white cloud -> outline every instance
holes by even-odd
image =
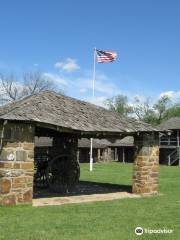
[[[109,78],[103,74],[96,74],[95,85],[95,93],[100,93],[105,95],[110,96],[116,95],[120,93],[120,90],[119,90],[117,85],[113,84]],[[88,90],[92,91],[93,85],[92,81],[93,82],[91,78],[86,76],[87,77],[82,78],[78,78],[73,81],[75,86],[78,88],[79,88],[80,93],[84,93],[88,91]]]
[[[175,100],[180,99],[180,91],[168,91],[166,92],[162,92],[160,95],[160,97],[165,96],[165,95],[168,96],[173,100]]]
[[[5,93],[5,91],[3,87],[2,86],[1,84],[0,86],[0,95],[6,94]],[[0,78],[0,80],[1,80],[1,79]]]
[[[68,85],[67,79],[66,81],[65,79],[60,77],[60,76],[56,74],[50,73],[46,72],[48,73],[43,73],[43,76],[49,80],[55,82],[53,83],[60,84],[66,86]]]
[[[80,91],[79,92],[83,94],[87,92],[87,89],[86,88],[82,88],[78,90]]]
[[[81,98],[87,96],[91,96],[92,94],[92,79],[89,75],[82,73],[81,77],[69,78],[68,79],[66,74],[57,74],[50,72],[45,72],[44,75],[47,78],[57,84],[65,85],[67,94],[69,93],[72,96],[80,97]],[[100,105],[103,106],[102,102],[104,99],[109,98],[120,93],[120,91],[117,86],[118,85],[113,84],[109,78],[105,75],[101,73],[97,73],[96,75],[95,86],[95,96],[100,96],[101,94],[104,98],[98,99],[98,102],[101,102]]]
[[[66,91],[70,93],[71,96],[76,96],[76,97],[89,102],[96,105],[104,107],[108,107],[105,104],[106,99],[116,94],[117,90],[117,86],[114,85],[108,82],[108,79],[106,75],[102,74],[97,74],[95,84],[95,97],[91,97],[92,88],[92,79],[88,78],[87,75],[83,78],[82,76],[81,78],[67,79],[64,75],[60,76],[59,74],[55,74],[50,72],[45,72],[43,75],[56,84],[60,84],[65,86],[63,87],[66,87]],[[101,96],[96,96],[96,94],[99,95],[103,95]]]
[[[105,102],[107,98],[106,96],[100,96],[98,97],[88,97],[84,99],[86,101],[99,106],[107,108],[107,105],[106,107]]]
[[[67,58],[64,62],[56,62],[54,66],[56,68],[60,70],[63,70],[67,72],[72,72],[76,70],[80,69],[80,67],[76,62],[76,60],[71,58]]]

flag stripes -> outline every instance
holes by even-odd
[[[112,51],[108,51],[96,50],[97,58],[97,62],[100,63],[112,62],[112,61],[116,60],[117,57],[117,53]]]

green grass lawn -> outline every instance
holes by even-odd
[[[82,204],[73,205],[53,206],[40,207],[36,208],[30,206],[0,207],[0,239],[13,240],[41,240],[49,239],[54,240],[113,240],[125,240],[142,239],[146,240],[153,239],[171,239],[176,240],[180,239],[180,168],[176,167],[162,167],[160,169],[160,188],[161,196],[151,197],[146,197],[138,199],[126,199],[102,202]],[[93,173],[89,173],[87,164],[82,164],[81,169],[81,180],[116,184],[131,185],[132,169],[132,164],[110,163],[112,164],[95,164]],[[134,229],[138,226],[151,229],[166,228],[175,230],[172,234],[145,234],[141,236],[135,236]]]

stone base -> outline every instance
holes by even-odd
[[[27,191],[23,193],[24,192],[18,193],[13,193],[2,195],[0,197],[0,205],[3,206],[11,206],[21,204],[28,204],[32,205],[32,190],[30,189],[28,190]]]
[[[132,192],[138,194],[149,194],[157,194],[158,192],[158,183],[159,161],[159,151],[158,140],[158,136],[152,133],[153,134],[145,134],[145,133],[138,136],[135,138],[135,142],[137,149],[134,162],[133,175],[133,181]]]
[[[32,196],[33,182],[34,166],[33,162],[12,162],[14,161],[4,162],[0,161],[0,205],[7,206],[15,205],[20,204],[32,204]]]

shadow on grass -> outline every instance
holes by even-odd
[[[107,183],[103,183],[86,181],[79,181],[79,182],[72,190],[67,193],[56,193],[47,188],[42,189],[38,188],[34,188],[34,194],[33,198],[41,198],[52,197],[75,196],[97,194],[113,193],[120,192],[126,192],[131,193],[132,191],[132,187],[129,185],[123,185]]]

